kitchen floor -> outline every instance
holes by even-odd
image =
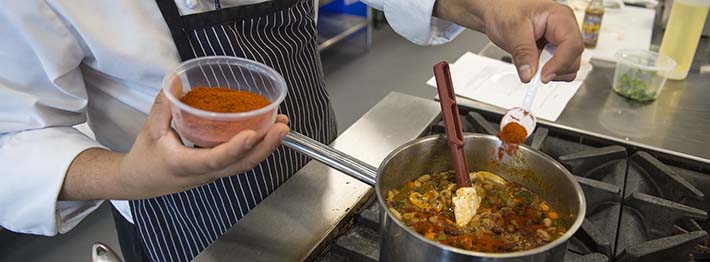
[[[339,131],[343,131],[368,110],[390,92],[394,91],[431,99],[435,94],[435,90],[424,83],[432,74],[432,66],[443,59],[452,62],[466,50],[477,52],[487,43],[485,35],[467,30],[454,41],[444,46],[430,47],[422,47],[412,44],[400,37],[387,26],[373,31],[372,46],[369,50],[365,49],[364,33],[321,53],[328,87],[338,120]],[[2,240],[2,232],[0,232],[0,261],[90,261],[90,246],[97,241],[104,242],[118,251],[119,246],[109,204],[105,203],[102,207],[88,217],[76,228],[67,234],[51,238],[25,235],[18,235],[10,240]]]

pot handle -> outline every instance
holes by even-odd
[[[377,173],[376,168],[349,155],[312,139],[294,131],[290,131],[283,139],[283,144],[288,147],[333,168],[374,187],[376,183]]]

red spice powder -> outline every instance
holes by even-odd
[[[185,111],[183,111],[175,117],[175,126],[179,133],[185,138],[196,145],[202,147],[212,147],[229,140],[236,134],[244,130],[253,130],[259,132],[263,132],[273,123],[278,108],[246,118],[232,119],[217,119],[207,118]],[[212,112],[227,113],[244,112],[259,109],[269,105],[270,101],[262,96],[251,92],[232,90],[227,88],[217,87],[195,87],[179,99],[184,103],[196,108]]]
[[[515,122],[511,122],[506,124],[503,128],[497,135],[501,141],[504,143],[499,147],[497,156],[500,161],[504,154],[513,155],[517,151],[518,145],[524,143],[527,137],[527,132],[525,128],[519,124]]]
[[[519,144],[524,143],[527,137],[527,132],[525,128],[519,124],[515,122],[511,122],[506,124],[503,128],[497,135],[504,143],[511,144]]]
[[[262,96],[251,92],[234,90],[228,88],[218,87],[194,87],[186,94],[179,101],[196,108],[212,112],[227,113],[243,112],[255,110],[269,105],[270,101]]]

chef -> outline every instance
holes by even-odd
[[[238,221],[306,163],[308,159],[279,145],[289,128],[327,144],[336,137],[335,118],[326,90],[316,42],[315,5],[314,0],[149,0],[135,1],[91,0],[25,0],[4,2],[0,12],[0,162],[4,170],[0,173],[0,226],[16,232],[51,236],[69,231],[105,200],[112,200],[122,250],[127,261],[189,261]],[[467,27],[484,33],[496,44],[511,53],[522,81],[527,82],[537,70],[542,70],[543,81],[574,79],[583,47],[576,21],[570,9],[548,0],[366,0],[367,4],[384,12],[392,29],[418,45],[434,45],[446,43]],[[212,55],[238,56],[264,63],[284,75],[290,93],[279,109],[282,114],[264,136],[246,130],[215,149],[185,148],[170,126],[170,108],[160,89],[163,75],[183,60]],[[558,45],[557,53],[543,69],[537,68],[538,39]],[[94,140],[72,126],[88,122],[95,135]]]

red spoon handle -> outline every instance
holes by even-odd
[[[467,160],[465,156],[463,135],[458,108],[453,88],[449,66],[448,62],[440,62],[434,66],[434,73],[436,80],[439,97],[445,126],[445,130],[456,174],[457,187],[470,187],[471,185]]]

